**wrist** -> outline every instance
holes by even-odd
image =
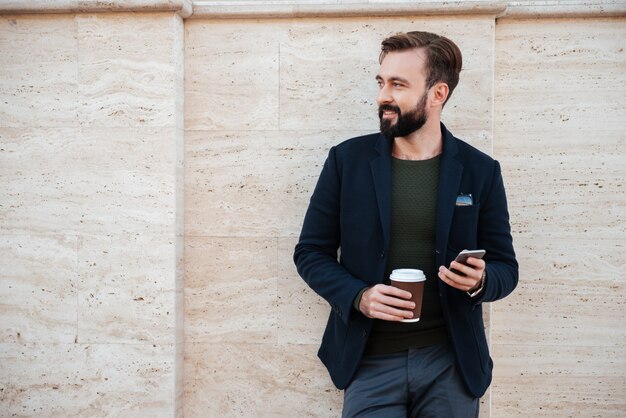
[[[468,296],[472,297],[472,298],[477,296],[483,291],[486,279],[486,268],[483,272],[481,277],[479,281],[472,288],[467,291]]]

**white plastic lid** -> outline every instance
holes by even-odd
[[[415,269],[394,269],[391,274],[389,279],[400,282],[418,282],[427,280],[424,274],[421,270]]]

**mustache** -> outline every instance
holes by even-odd
[[[387,104],[384,104],[379,106],[379,116],[380,114],[382,117],[382,113],[385,111],[393,111],[398,114],[401,114],[400,109],[399,107]]]

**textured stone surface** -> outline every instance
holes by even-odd
[[[186,346],[185,355],[185,416],[194,417],[212,416],[235,417],[250,417],[254,416],[271,417],[335,417],[340,415],[342,397],[342,393],[334,388],[315,355],[317,345],[273,345],[273,349],[268,349],[266,344],[245,343],[229,344],[192,343]],[[211,395],[207,395],[209,388]]]
[[[6,235],[0,237],[0,314],[0,342],[8,342],[21,343],[29,342],[73,343],[76,337],[77,325],[77,286],[78,282],[76,263],[77,238],[73,236],[42,236]]]
[[[78,41],[73,17],[69,15],[44,17],[32,17],[0,16],[0,49],[2,56],[0,63],[0,98],[0,127],[25,127],[40,126],[45,127],[76,126],[78,111]]]
[[[521,264],[521,279],[518,289],[508,298],[493,305],[492,338],[498,343],[504,344],[567,345],[587,346],[604,345],[622,345],[626,343],[626,331],[622,325],[622,318],[625,308],[626,281],[621,273],[621,268],[626,262],[624,243],[620,241],[584,242],[577,243],[566,240],[519,239],[516,244]]]
[[[186,131],[185,179],[185,233],[189,236],[260,236],[297,235],[312,191],[330,146],[349,137],[347,132],[252,131],[226,132]]]
[[[154,234],[169,234],[173,235],[177,233],[176,220],[177,200],[176,179],[177,163],[176,138],[178,134],[174,128],[151,128],[137,129],[113,128],[105,129],[99,128],[89,129],[83,128],[80,132],[78,151],[80,155],[79,163],[72,164],[71,173],[77,191],[81,191],[78,203],[80,225],[78,231],[85,234],[98,234],[105,230],[109,234],[141,233]]]
[[[0,186],[0,230],[13,233],[71,233],[78,234],[147,233],[175,233],[177,199],[176,182],[176,148],[174,128],[163,129],[89,128],[0,128],[0,173],[4,180]],[[25,166],[26,161],[34,161],[37,163]]]
[[[176,293],[174,275],[176,269],[175,244],[172,239],[165,238],[134,236],[113,236],[115,237],[81,238],[78,251],[78,264],[79,280],[78,303],[79,318],[78,325],[78,341],[82,343],[132,343],[147,342],[163,344],[175,344],[175,303]]]
[[[172,346],[109,344],[86,345],[82,344],[16,344],[0,343],[0,355],[3,360],[0,375],[3,390],[1,395],[3,415],[27,417],[52,416],[88,416],[92,417],[117,416],[135,416],[145,414],[166,417],[173,416],[174,410],[173,399],[174,351]]]
[[[497,27],[496,107],[498,111],[495,129],[494,153],[504,162],[506,178],[510,187],[511,213],[515,221],[514,230],[517,235],[577,239],[622,239],[626,230],[626,205],[623,198],[622,180],[626,174],[626,142],[623,131],[626,109],[622,104],[626,89],[626,56],[623,39],[626,35],[624,20],[607,19],[586,21],[506,21]]]
[[[623,417],[626,410],[624,399],[626,391],[626,379],[624,375],[626,364],[623,347],[580,346],[519,345],[497,344],[493,350],[497,361],[492,389],[493,398],[492,417],[514,416],[525,417],[530,416],[563,417],[578,416]]]
[[[231,21],[219,21],[213,22],[192,20],[185,24],[185,129],[190,130],[206,129],[210,130],[237,129],[278,129],[279,86],[278,69],[279,45],[278,40],[282,25],[273,23],[264,25],[254,24],[252,30],[249,22]]]
[[[182,415],[182,174],[183,34],[181,18],[173,14],[24,15],[0,16],[0,156],[0,306],[1,332],[0,415],[31,416],[163,416]]]
[[[59,234],[69,230],[77,230],[79,222],[77,190],[73,189],[73,177],[65,170],[73,158],[69,156],[65,158],[58,150],[71,150],[76,144],[76,129],[46,128],[0,128],[0,175],[3,179],[0,183],[0,229],[4,233],[52,233]],[[30,160],[37,163],[27,165]]]
[[[543,20],[501,21],[496,29],[496,113],[494,153],[503,164],[520,267],[520,284],[515,293],[504,301],[493,304],[492,327],[492,344],[496,369],[492,391],[493,416],[623,416],[626,411],[626,375],[624,366],[626,338],[622,319],[626,313],[625,293],[626,285],[623,274],[626,209],[622,184],[625,173],[626,139],[623,132],[626,56],[624,52],[625,27],[623,18],[592,20]]]
[[[188,237],[186,245],[185,296],[185,340],[192,342],[252,342],[274,344],[277,340],[277,247],[275,238],[218,238]]]
[[[319,345],[330,311],[329,304],[312,290],[307,285],[299,276],[293,261],[293,253],[298,237],[280,238],[278,242],[278,334],[280,343],[303,344]]]
[[[78,72],[80,111],[78,117],[81,126],[111,127],[116,126],[130,127],[141,126],[174,126],[176,117],[175,82],[177,67],[175,61],[176,51],[181,45],[175,44],[177,19],[172,15],[131,15],[127,14],[99,15],[77,15],[76,22],[78,41]]]

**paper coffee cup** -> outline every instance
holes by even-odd
[[[415,303],[415,307],[413,310],[413,318],[405,319],[400,321],[410,323],[419,321],[420,317],[422,304],[424,285],[426,278],[423,272],[417,269],[394,269],[390,276],[391,285],[398,288],[410,292],[412,296],[410,300]]]

